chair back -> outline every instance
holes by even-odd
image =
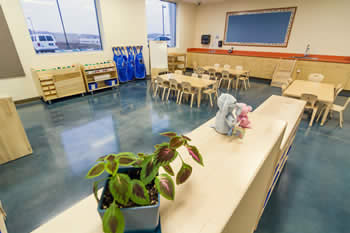
[[[192,73],[192,77],[198,78],[199,77],[197,73]]]
[[[214,64],[215,69],[216,69],[220,68],[220,64]]]
[[[310,75],[309,73],[308,79],[309,81],[316,82],[322,82],[324,78],[324,75],[319,73],[311,73]]]
[[[158,85],[162,85],[163,81],[163,80],[164,79],[159,76],[157,76],[156,81],[157,79],[157,83]]]
[[[196,71],[197,71],[197,75],[198,73],[199,75],[205,73],[205,72],[204,68],[200,67],[198,67]]]
[[[231,65],[227,64],[224,65],[224,70],[230,69],[231,67]]]
[[[183,71],[181,70],[175,70],[175,74],[182,75],[183,73]]]
[[[207,74],[203,74],[202,77],[202,79],[209,80],[210,80],[210,76]]]
[[[237,70],[243,70],[243,66],[239,65],[234,68]]]
[[[318,98],[317,97],[316,95],[310,94],[302,94],[301,97],[301,99],[307,102],[306,106],[309,107],[314,107],[316,103]]]
[[[335,99],[337,97],[344,88],[342,84],[338,84],[335,89],[335,94],[334,92],[335,95]]]
[[[183,92],[188,92],[186,93],[191,92],[192,88],[191,84],[188,82],[183,82],[182,81],[181,86]]]
[[[216,72],[216,70],[211,68],[209,69],[208,70],[210,76],[215,76]]]
[[[178,89],[178,84],[177,80],[173,79],[172,78],[169,82],[170,84],[170,88],[173,89]]]
[[[225,79],[229,78],[230,75],[228,71],[223,71],[222,74],[222,78],[227,78]]]

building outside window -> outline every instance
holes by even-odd
[[[95,0],[20,0],[21,2],[25,18],[27,22],[28,28],[34,48],[37,53],[53,53],[68,52],[91,51],[102,50],[102,46]]]
[[[169,2],[158,0],[146,0],[147,29],[147,34],[148,40],[157,40],[168,41],[168,47],[176,47],[176,3]]]

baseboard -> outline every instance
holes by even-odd
[[[38,97],[34,97],[25,99],[19,100],[14,101],[15,104],[24,104],[29,103],[40,100],[40,99],[39,95]]]

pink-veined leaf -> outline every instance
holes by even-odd
[[[162,132],[164,133],[160,133],[160,135],[168,137],[171,137],[169,138],[174,137],[178,135],[174,132]]]
[[[187,145],[187,149],[191,157],[198,163],[203,166],[204,166],[203,160],[202,156],[198,150],[197,147],[189,145]]]
[[[183,162],[182,166],[176,177],[176,183],[177,185],[182,184],[187,181],[187,180],[190,176],[192,173],[192,167],[189,165]]]
[[[129,176],[125,174],[117,174],[116,176],[112,178],[109,182],[109,189],[112,195],[117,202],[121,204],[126,205],[128,202],[130,198],[131,192],[131,184]]]
[[[133,180],[131,181],[132,189],[131,195],[130,197],[132,201],[140,205],[146,205],[150,203],[150,200],[148,192],[145,186],[141,181],[137,180]]]
[[[163,168],[169,175],[174,176],[175,174],[170,164],[166,165],[161,166],[163,167]]]
[[[169,164],[170,162],[174,161],[178,154],[178,152],[176,152],[176,150],[169,148],[168,145],[163,145],[165,146],[160,147],[156,150],[155,155],[156,162],[160,164],[161,165]]]
[[[103,229],[104,233],[124,233],[125,223],[124,217],[121,211],[114,202],[110,205],[110,206],[106,211],[103,217]]]
[[[174,183],[172,179],[169,175],[165,174],[161,174],[160,176],[156,177],[155,181],[156,187],[159,193],[165,198],[169,200],[174,200],[175,196],[175,187]]]
[[[89,171],[85,177],[89,179],[94,178],[100,175],[104,172],[105,166],[106,165],[102,162],[100,163],[99,163],[93,166]]]
[[[185,140],[181,137],[179,136],[175,136],[177,137],[172,137],[170,140],[169,144],[170,148],[175,149],[179,148],[180,147],[184,144]]]

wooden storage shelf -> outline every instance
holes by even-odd
[[[32,69],[32,73],[35,80],[36,85],[44,101],[50,103],[50,101],[59,98],[61,98],[78,94],[82,94],[86,92],[82,73],[79,65],[74,65],[71,67],[55,69],[47,69],[40,70]]]
[[[168,62],[169,72],[175,72],[175,70],[185,70],[187,61],[186,54],[184,53],[169,53],[168,56]]]
[[[81,66],[81,68],[83,75],[87,91],[93,93],[94,91],[119,86],[119,81],[116,66],[114,62],[115,61],[106,61],[92,65],[87,65]],[[100,80],[96,80],[95,81],[94,76],[101,75],[105,74],[109,74],[111,75],[111,77]],[[104,84],[106,83],[104,82],[109,80],[117,80],[117,84],[112,86],[110,85]],[[96,89],[90,90],[89,85],[89,84],[98,83],[98,87]]]

